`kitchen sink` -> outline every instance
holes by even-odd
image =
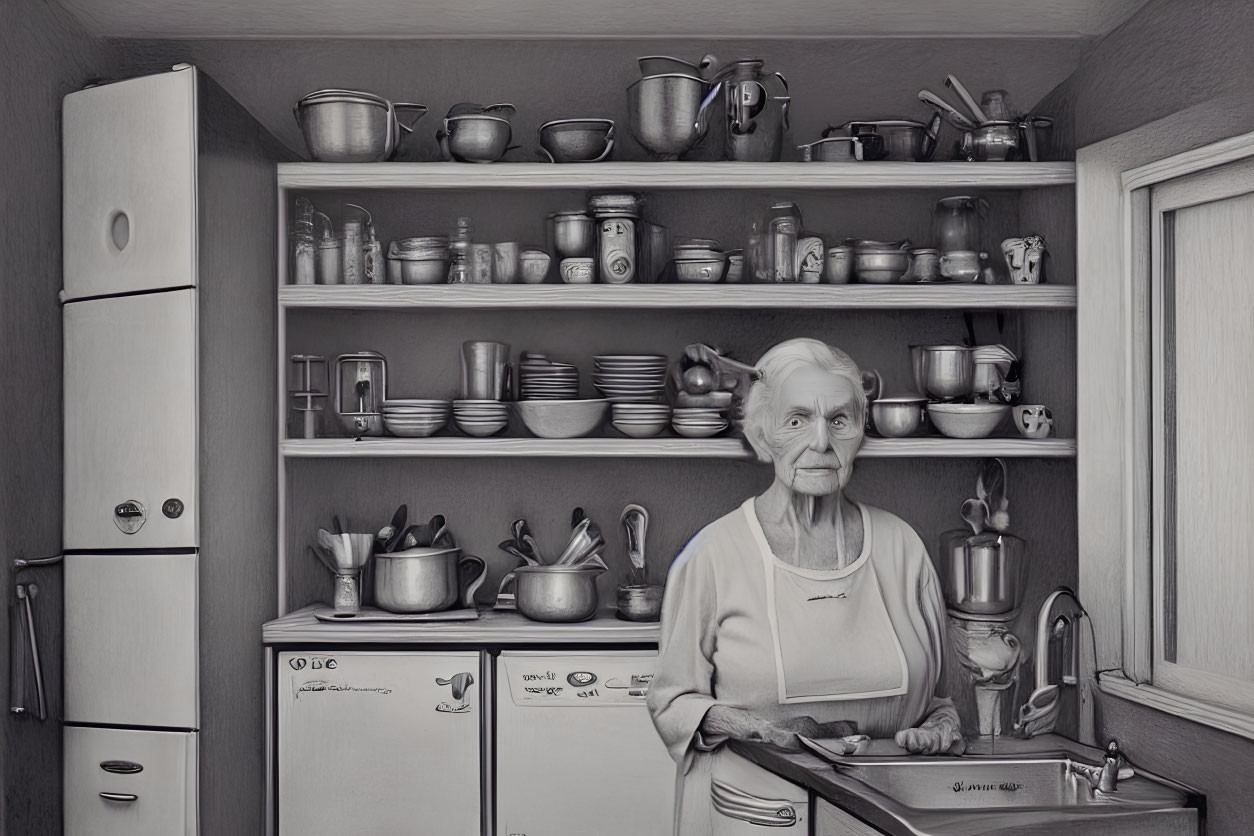
[[[1115,792],[1103,793],[1094,789],[1086,779],[1071,770],[1072,759],[1064,757],[1019,758],[966,758],[877,760],[843,764],[838,770],[908,808],[942,810],[1020,808],[1053,808],[1086,805],[1111,805],[1181,807],[1187,803],[1187,794],[1140,775],[1132,775],[1121,780]]]

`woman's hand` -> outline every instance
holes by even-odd
[[[727,706],[715,705],[707,711],[700,728],[703,734],[750,742],[765,742],[788,751],[800,751],[802,747],[798,738],[799,733],[804,734],[817,724],[812,718],[804,717],[788,721],[789,725],[771,723],[745,710]]]
[[[948,723],[941,723],[933,725],[926,723],[921,727],[902,730],[895,735],[896,744],[914,754],[934,755],[943,753],[959,755],[966,751],[966,742],[959,729]]]

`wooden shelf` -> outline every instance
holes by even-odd
[[[740,438],[690,439],[668,437],[652,439],[600,438],[568,439],[432,437],[412,439],[391,438],[284,440],[279,447],[284,458],[507,457],[614,458],[630,457],[661,458],[706,458],[750,460],[753,454]],[[867,439],[858,455],[863,458],[958,457],[1075,458],[1076,442],[1070,439],[1045,439],[997,438],[966,440],[928,437],[911,439]]]
[[[433,163],[288,163],[278,165],[278,184],[281,190],[357,189],[580,189],[619,188],[650,190],[679,189],[823,189],[934,188],[1023,189],[1075,184],[1074,162],[1021,163],[978,163],[956,162],[914,163],[889,162],[861,163],[619,162],[559,165],[540,163],[497,163],[485,165],[437,162]]]
[[[574,285],[556,284],[526,285],[435,285],[285,285],[278,290],[281,307],[358,310],[415,308],[509,309],[513,308],[608,309],[637,308],[660,309],[964,309],[1040,309],[1075,310],[1076,287],[1064,285],[915,284],[911,285],[687,284]]]

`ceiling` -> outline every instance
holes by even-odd
[[[1090,38],[1103,35],[1129,18],[1146,0],[66,0],[57,0],[93,34],[106,37],[170,39],[203,38],[316,38],[339,37],[382,38],[591,38],[683,37],[700,39],[799,37],[1059,37]]]

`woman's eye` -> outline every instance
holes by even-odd
[[[831,420],[832,425],[837,427],[841,427],[847,424],[847,416],[842,414],[834,417]]]
[[[800,417],[794,416],[787,420],[786,425],[789,428],[800,428],[803,423]]]

